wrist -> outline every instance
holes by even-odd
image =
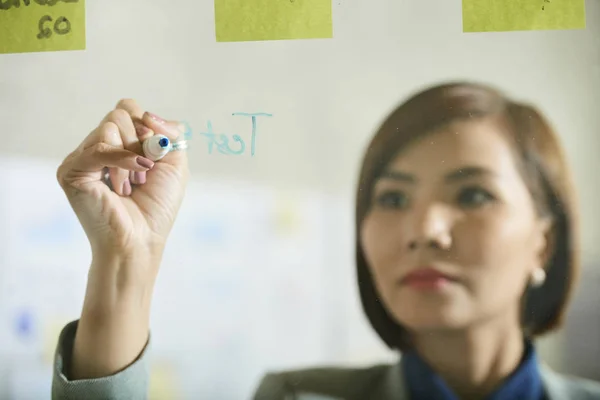
[[[127,252],[102,252],[94,256],[88,274],[88,281],[82,318],[85,314],[94,315],[94,319],[103,320],[107,318],[111,319],[116,315],[127,314],[131,317],[136,315],[142,318],[149,317],[150,306],[155,282],[160,264],[160,258],[154,255]]]
[[[122,370],[132,363],[143,350],[147,342],[150,322],[150,310],[155,275],[159,262],[154,259],[143,256],[116,254],[106,257],[95,257],[89,271],[88,284],[84,303],[75,338],[71,369],[73,379],[95,378],[111,375]]]

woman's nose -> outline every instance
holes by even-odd
[[[410,227],[410,231],[407,237],[409,238],[408,245],[409,249],[426,248],[430,248],[442,250],[449,250],[452,245],[452,237],[451,233],[452,223],[452,219],[450,211],[442,205],[431,205],[415,211],[413,222]]]

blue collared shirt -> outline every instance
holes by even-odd
[[[486,400],[547,400],[543,385],[535,350],[532,344],[527,341],[524,356],[519,366]],[[410,398],[414,400],[459,400],[447,385],[414,351],[403,353],[401,360]]]

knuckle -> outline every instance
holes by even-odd
[[[97,142],[99,143],[95,143],[92,147],[92,151],[93,153],[97,153],[104,154],[109,152],[111,148],[112,147],[103,142]]]
[[[112,110],[109,114],[109,118],[107,118],[111,121],[120,121],[128,119],[130,119],[130,115],[126,110],[121,108],[119,108]]]
[[[57,168],[55,176],[60,186],[64,188],[66,184],[68,174],[71,168],[72,161],[77,155],[81,153],[80,149],[79,147],[65,157],[62,162]]]
[[[129,98],[124,98],[120,99],[116,106],[117,109],[130,110],[134,110],[138,108],[137,102],[133,99]]]
[[[65,172],[64,174],[65,166],[63,162],[57,169],[56,172],[56,179],[61,187],[65,186],[64,185],[64,178]]]
[[[98,141],[101,142],[106,141],[104,142],[113,143],[118,142],[120,137],[119,128],[115,122],[109,121],[104,123],[103,123],[99,130],[99,134]]]

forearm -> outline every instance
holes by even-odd
[[[146,345],[148,338],[151,300],[156,273],[160,260],[152,259],[146,256],[138,257],[106,257],[94,260],[90,269],[85,300],[75,339],[72,357],[69,370],[69,378],[73,380],[103,377],[112,375],[126,368],[136,360]]]

